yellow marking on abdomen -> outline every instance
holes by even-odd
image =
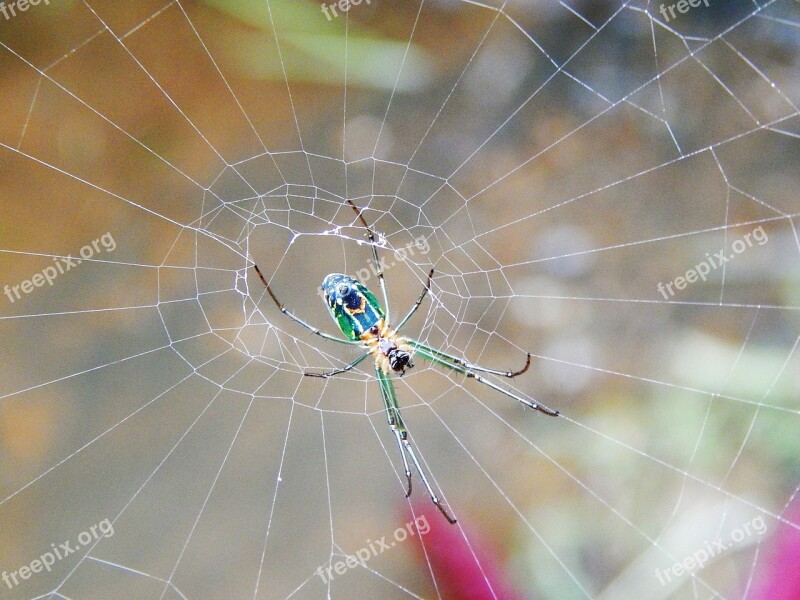
[[[361,304],[359,308],[351,309],[345,305],[344,307],[348,314],[352,315],[364,313],[366,304],[366,297],[362,296]]]

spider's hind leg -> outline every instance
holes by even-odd
[[[374,234],[363,215],[361,210],[350,200],[345,201],[349,204],[356,214],[358,219],[361,223],[367,232],[368,240],[369,238],[373,262],[373,266],[376,272],[384,301],[383,307],[386,314],[389,314],[389,304],[382,264],[378,256],[377,249],[377,245]]]
[[[258,276],[265,287],[270,297],[281,312],[316,335],[328,340],[350,345],[358,345],[362,342],[358,340],[348,340],[339,338],[323,332],[294,314],[281,303],[257,265],[254,263],[254,268]]]

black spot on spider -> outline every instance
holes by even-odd
[[[411,359],[411,354],[398,348],[395,342],[387,338],[382,338],[378,343],[378,347],[381,353],[385,355],[389,361],[390,366],[393,370],[401,375],[404,374],[406,368],[413,368],[414,365]]]

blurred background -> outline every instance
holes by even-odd
[[[0,369],[0,572],[16,575],[0,582],[0,598],[511,598],[528,599],[799,598],[800,451],[800,197],[800,5],[793,0],[688,5],[580,0],[376,0],[334,4],[300,0],[17,0],[0,8],[0,204],[1,336],[5,343]],[[359,204],[379,237],[394,320],[415,302],[430,267],[437,271],[430,294],[404,332],[490,368],[520,368],[530,351],[531,369],[506,386],[562,412],[557,420],[524,409],[504,395],[422,362],[395,384],[414,444],[458,524],[451,528],[429,502],[417,475],[411,500],[370,364],[331,380],[303,378],[302,371],[339,368],[357,356],[353,349],[322,341],[279,313],[251,268],[257,262],[282,302],[314,326],[337,333],[316,291],[325,273],[369,273],[369,249],[346,199]],[[324,570],[383,537],[397,543],[343,574]],[[33,562],[67,541],[80,548],[45,570]],[[401,542],[394,531],[423,517],[428,525]],[[107,519],[114,534],[81,536]],[[710,265],[705,279],[685,280],[699,263]]]

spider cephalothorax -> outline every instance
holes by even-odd
[[[406,368],[413,368],[414,365],[411,359],[411,353],[405,350],[400,349],[392,340],[383,339],[378,344],[380,351],[387,357],[391,369],[403,376]]]
[[[362,337],[375,359],[375,364],[385,373],[393,371],[402,376],[407,368],[413,368],[412,354],[413,349],[404,338],[398,335],[382,320],[369,329]]]
[[[389,425],[400,450],[408,485],[407,497],[411,492],[411,473],[408,457],[412,462],[433,502],[450,523],[456,522],[438,497],[426,476],[413,448],[404,422],[391,379],[392,372],[402,375],[407,368],[413,368],[412,354],[472,379],[549,416],[557,416],[559,413],[505,389],[482,374],[513,378],[527,371],[532,360],[529,353],[524,367],[516,372],[484,368],[470,363],[462,358],[434,348],[425,343],[397,334],[419,307],[430,288],[433,269],[429,272],[427,282],[415,303],[394,328],[389,326],[386,315],[389,311],[388,297],[380,261],[377,254],[375,237],[358,208],[348,200],[358,219],[366,230],[370,241],[374,268],[377,275],[383,300],[382,306],[369,289],[353,277],[339,273],[332,273],[323,278],[322,289],[326,305],[335,322],[347,339],[340,338],[321,331],[294,314],[281,303],[256,265],[255,270],[276,306],[294,321],[324,339],[361,347],[366,351],[344,367],[321,373],[308,372],[303,375],[326,378],[352,370],[368,357],[373,356],[375,376],[379,383]]]

